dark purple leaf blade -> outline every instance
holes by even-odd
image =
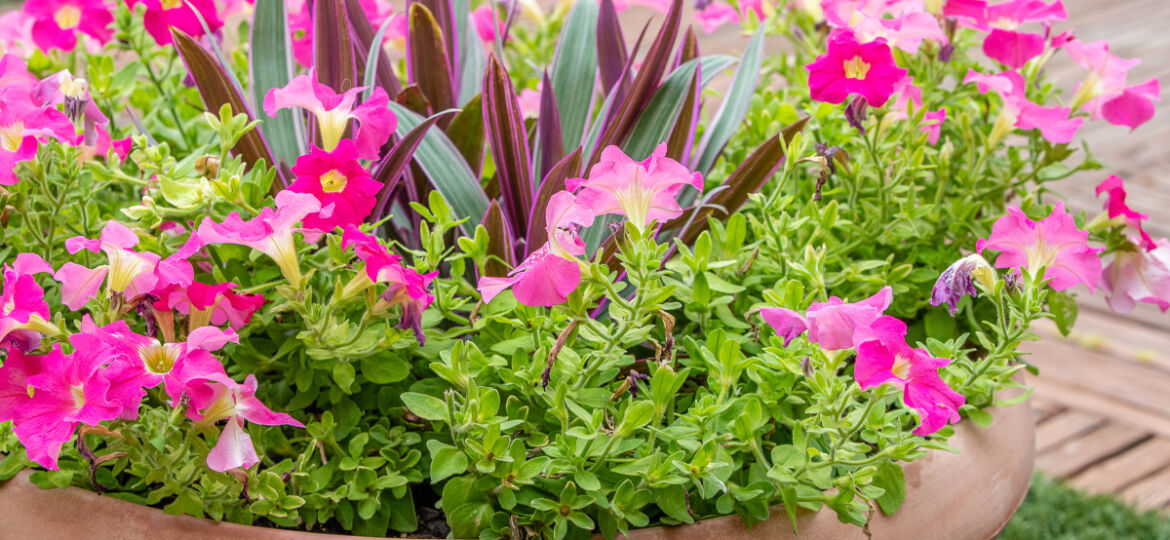
[[[412,158],[414,153],[427,131],[443,117],[455,114],[456,110],[447,110],[433,115],[407,133],[391,150],[373,171],[372,178],[384,185],[378,194],[376,205],[368,221],[374,222],[383,218],[391,195],[396,188]]]
[[[429,9],[421,3],[412,2],[409,11],[408,68],[411,83],[417,85],[431,105],[433,111],[440,111],[455,107],[454,88],[451,68],[441,27]],[[450,122],[440,122],[440,126],[445,128]]]
[[[481,270],[483,276],[502,277],[507,275],[511,268],[515,266],[514,242],[508,222],[498,201],[492,200],[481,222],[489,234],[488,251],[489,259]]]
[[[497,169],[496,173],[503,201],[503,208],[513,231],[527,230],[529,212],[532,204],[533,184],[531,177],[531,165],[527,141],[527,133],[521,115],[515,90],[507,71],[495,56],[490,55],[483,85],[483,117],[494,162]]]
[[[543,178],[553,166],[564,158],[566,150],[564,146],[559,115],[552,84],[546,71],[543,76],[540,109],[537,124],[537,143],[539,161],[538,165],[540,170],[535,171],[538,178]]]
[[[356,64],[349,23],[344,0],[317,0],[314,5],[314,66],[319,82],[332,88],[339,93],[343,93],[357,86]]]

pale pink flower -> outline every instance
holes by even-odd
[[[35,159],[41,140],[55,139],[72,145],[77,141],[76,130],[72,122],[56,108],[34,104],[29,95],[19,91],[22,86],[12,91],[6,92],[0,91],[0,98],[4,99],[4,107],[0,107],[0,185],[15,185],[20,181],[15,172],[16,164]]]
[[[867,42],[882,38],[892,47],[901,49],[911,54],[916,54],[923,41],[929,39],[945,45],[948,41],[937,17],[926,11],[922,1],[892,0],[825,0],[822,4],[826,21],[832,28],[843,28],[852,30],[859,40]]]
[[[851,30],[837,29],[829,35],[827,52],[805,67],[809,72],[809,88],[812,99],[833,104],[843,103],[852,94],[860,94],[871,107],[882,107],[895,91],[895,87],[906,75],[908,71],[897,66],[887,42],[881,38],[861,44]]]
[[[296,287],[302,279],[294,235],[298,224],[307,216],[321,210],[320,202],[313,196],[284,190],[276,195],[276,209],[266,207],[253,219],[244,221],[237,212],[233,212],[221,223],[215,223],[210,217],[204,218],[199,227],[197,234],[204,244],[233,244],[246,246],[266,254],[278,265],[286,279]],[[314,243],[319,237],[319,233],[304,232],[307,239]]]
[[[502,30],[496,16],[494,7],[490,3],[479,6],[471,12],[471,21],[475,28],[477,34],[482,42],[489,45],[495,42],[496,37]]]
[[[125,0],[127,5],[133,10],[139,5],[145,5],[145,12],[143,22],[147,31],[160,46],[172,43],[170,28],[175,28],[193,37],[202,37],[205,33],[199,19],[201,16],[211,33],[216,33],[223,25],[214,0]]]
[[[712,33],[725,24],[730,23],[740,24],[749,18],[751,13],[755,14],[756,20],[763,21],[765,17],[761,0],[738,0],[739,11],[725,0],[706,0],[706,2],[697,2],[694,17],[699,23],[701,30],[706,33]]]
[[[274,412],[256,398],[255,393],[258,386],[255,375],[248,375],[244,383],[240,384],[221,373],[204,378],[193,378],[187,381],[186,393],[191,399],[187,415],[199,425],[213,425],[220,420],[226,419],[227,423],[207,457],[207,466],[213,470],[221,472],[233,469],[246,469],[260,462],[249,435],[244,429],[244,422],[273,426],[282,425],[304,427],[302,423],[287,414]]]
[[[348,139],[342,139],[332,152],[313,146],[310,153],[299,157],[291,171],[297,178],[287,189],[294,192],[313,195],[320,201],[322,208],[320,212],[306,216],[304,220],[304,227],[329,232],[337,228],[360,224],[368,217],[373,209],[382,184],[372,179],[369,173],[358,160],[358,151],[356,145]]]
[[[1123,125],[1135,129],[1153,117],[1155,110],[1153,102],[1160,101],[1160,82],[1156,77],[1132,86],[1127,84],[1127,72],[1140,63],[1139,59],[1124,59],[1110,54],[1108,41],[1085,43],[1073,39],[1064,44],[1063,48],[1078,63],[1089,71],[1087,78],[1077,89],[1071,107],[1077,109],[1083,106],[1094,118],[1103,118],[1113,125]]]
[[[1042,136],[1051,143],[1066,144],[1072,141],[1083,122],[1083,118],[1070,118],[1071,109],[1062,107],[1045,107],[1031,102],[1026,95],[1026,83],[1022,75],[1014,71],[1009,71],[996,75],[985,75],[971,69],[963,80],[964,84],[975,82],[981,94],[993,90],[1002,97],[1002,106],[989,140],[989,145],[995,146],[1015,128],[1026,130],[1039,129]]]
[[[904,404],[918,414],[921,424],[912,431],[915,435],[926,436],[936,432],[949,423],[955,423],[961,419],[958,410],[965,402],[965,397],[951,389],[938,374],[938,370],[951,363],[948,359],[934,358],[926,350],[913,348],[905,342],[906,326],[899,319],[883,315],[859,336],[863,341],[856,346],[857,355],[854,371],[854,378],[862,389],[888,384],[902,391]]]
[[[0,34],[0,56],[11,54],[21,57],[30,57],[37,49],[32,36],[32,30],[35,20],[21,10],[11,10],[0,14],[0,27],[6,30]]]
[[[892,301],[892,289],[888,285],[869,298],[855,303],[847,303],[835,296],[822,303],[813,303],[806,311],[804,315],[786,308],[761,308],[760,313],[764,320],[775,330],[776,334],[784,339],[784,346],[788,346],[791,340],[807,331],[809,341],[817,344],[827,350],[837,350],[851,348],[854,344],[854,334],[858,329],[867,327],[884,314]]]
[[[1114,253],[1112,261],[1104,271],[1103,285],[1107,295],[1107,301],[1111,309],[1118,313],[1127,313],[1133,310],[1138,302],[1154,304],[1165,313],[1170,307],[1170,240],[1163,238],[1153,242],[1153,247],[1118,251]]]
[[[264,100],[264,111],[273,118],[279,110],[296,107],[306,110],[316,118],[323,149],[331,152],[338,146],[351,120],[358,122],[353,139],[357,147],[358,155],[361,159],[377,159],[380,148],[394,131],[397,123],[396,116],[388,109],[389,97],[382,88],[374,88],[369,98],[359,105],[354,105],[366,87],[357,87],[339,95],[331,88],[317,81],[315,70],[310,70],[310,74],[297,76],[286,87],[270,89]]]
[[[155,272],[160,260],[160,256],[147,252],[139,252],[132,250],[139,242],[138,235],[117,221],[109,220],[97,239],[88,239],[84,237],[74,237],[66,240],[65,246],[69,253],[74,254],[84,249],[95,253],[105,253],[108,264],[91,269],[71,262],[65,263],[53,277],[62,284],[62,302],[70,309],[76,311],[95,297],[102,284],[106,284],[109,293],[123,295],[129,299],[151,292],[157,284],[159,277]]]
[[[34,21],[31,30],[32,37],[38,47],[45,51],[56,49],[71,51],[76,47],[79,34],[89,35],[103,45],[111,39],[113,32],[110,26],[114,19],[110,9],[103,0],[26,0],[24,10]]]
[[[566,190],[577,193],[575,204],[588,209],[592,215],[616,214],[625,216],[629,222],[641,230],[655,222],[661,223],[680,216],[683,211],[676,198],[685,185],[700,191],[704,188],[702,176],[699,172],[692,172],[678,162],[666,156],[666,144],[662,143],[643,161],[634,161],[616,146],[609,146],[602,151],[600,161],[590,169],[588,179],[572,178],[566,181]]]
[[[998,219],[993,225],[991,235],[977,242],[976,249],[981,254],[986,248],[1001,252],[994,264],[999,268],[1022,268],[1034,273],[1044,269],[1044,277],[1055,290],[1062,291],[1083,282],[1092,292],[1102,279],[1102,265],[1098,254],[1103,250],[1087,246],[1088,232],[1079,230],[1072,216],[1066,212],[1063,203],[1057,202],[1051,214],[1038,222],[1030,219],[1017,207],[1008,207],[1008,214]]]

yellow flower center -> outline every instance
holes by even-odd
[[[78,7],[71,5],[65,5],[58,9],[54,15],[54,20],[59,27],[63,29],[71,29],[75,28],[80,24],[82,12]]]
[[[71,387],[71,393],[73,400],[74,405],[76,409],[81,409],[85,404],[84,388],[80,385],[76,385]]]
[[[845,74],[847,78],[856,79],[864,79],[866,76],[871,66],[859,56],[856,56],[851,59],[846,61],[844,65]]]
[[[151,262],[137,254],[128,250],[115,248],[107,250],[109,262],[109,269],[108,284],[111,291],[119,293],[124,293],[136,277],[153,269]]]
[[[1003,30],[1015,30],[1019,26],[1017,22],[1009,18],[1005,17],[1000,18],[990,22],[990,26],[993,28]]]
[[[178,347],[172,344],[161,344],[156,341],[154,343],[140,348],[139,353],[148,371],[155,374],[165,374],[170,372],[178,358],[179,352]]]
[[[320,111],[316,112],[320,134],[322,141],[322,149],[328,152],[332,152],[336,148],[343,136],[348,124],[351,110],[340,106],[336,108],[328,111]]]
[[[8,314],[12,312],[16,307],[15,302],[15,294],[9,298],[0,310],[0,314]]]
[[[337,193],[343,191],[347,184],[347,177],[342,173],[336,169],[332,169],[320,176],[319,179],[323,191],[327,193]]]
[[[172,9],[176,9],[182,6],[184,0],[161,0],[160,4],[163,8],[168,10]]]
[[[897,356],[891,370],[894,375],[899,378],[905,380],[910,376],[910,364],[909,359],[901,356]]]
[[[24,127],[21,122],[17,122],[9,126],[0,127],[0,148],[13,153],[19,149],[23,141],[23,134]]]

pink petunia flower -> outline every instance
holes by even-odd
[[[66,240],[66,248],[72,255],[84,249],[96,253],[105,253],[108,264],[91,269],[71,262],[66,263],[54,274],[54,278],[62,284],[62,301],[70,310],[77,311],[96,296],[104,282],[110,294],[119,294],[132,298],[151,292],[158,283],[158,275],[154,272],[161,258],[153,253],[133,251],[139,242],[138,235],[117,221],[109,220],[98,238],[91,240],[84,237],[74,237]]]
[[[484,4],[474,9],[471,13],[471,20],[478,36],[483,43],[489,45],[495,42],[496,37],[502,30],[496,16],[495,9],[489,4]]]
[[[830,27],[848,29],[852,30],[859,40],[869,42],[881,37],[892,47],[901,49],[911,54],[917,53],[923,41],[929,39],[942,44],[949,42],[937,18],[926,10],[922,1],[893,0],[825,0],[822,5],[824,10],[824,18]]]
[[[213,470],[222,472],[234,469],[248,469],[260,461],[248,433],[244,429],[244,422],[271,426],[282,425],[304,427],[302,423],[287,414],[274,412],[256,398],[255,393],[258,386],[255,375],[248,375],[243,385],[236,382],[221,372],[204,378],[196,377],[188,380],[185,393],[191,398],[188,416],[199,425],[213,425],[221,420],[228,420],[216,443],[207,456],[207,466]]]
[[[763,308],[759,311],[763,319],[775,330],[776,334],[784,339],[784,346],[788,346],[791,340],[807,331],[809,341],[817,344],[827,350],[837,350],[851,348],[854,344],[854,334],[858,329],[866,327],[882,316],[892,301],[892,289],[888,285],[869,298],[855,303],[847,303],[835,296],[822,303],[813,303],[806,311],[804,315],[786,308]]]
[[[1141,62],[1137,59],[1125,59],[1112,55],[1109,51],[1109,44],[1105,41],[1086,43],[1073,39],[1064,44],[1063,48],[1079,64],[1089,71],[1085,81],[1078,88],[1071,105],[1074,110],[1084,107],[1094,118],[1103,118],[1111,124],[1127,126],[1134,129],[1151,119],[1156,111],[1153,102],[1160,101],[1160,82],[1156,77],[1132,86],[1127,84],[1127,72]]]
[[[380,148],[394,131],[397,124],[396,116],[388,109],[389,97],[383,89],[375,87],[368,99],[355,107],[356,101],[366,87],[357,87],[339,95],[331,88],[317,82],[315,69],[308,74],[295,77],[287,86],[270,90],[264,99],[264,111],[273,118],[279,110],[294,107],[305,109],[316,118],[323,149],[332,152],[341,141],[351,120],[358,122],[353,139],[360,159],[376,159]]]
[[[96,355],[64,355],[58,345],[48,355],[31,357],[14,350],[0,369],[0,421],[12,420],[14,432],[26,450],[29,459],[48,469],[57,470],[57,460],[63,445],[68,442],[80,424],[96,425],[102,421],[116,419],[122,411],[121,405],[107,398],[111,383],[99,372],[106,360]]]
[[[144,25],[147,31],[160,46],[172,43],[170,28],[172,27],[194,37],[204,36],[203,25],[199,21],[200,16],[213,34],[223,26],[214,0],[125,0],[128,7],[133,11],[139,5],[145,6]]]
[[[1014,69],[1023,67],[1030,60],[1044,53],[1046,39],[1045,34],[1019,31],[1022,25],[1033,22],[1042,23],[1047,31],[1052,22],[1065,20],[1067,15],[1061,0],[1049,3],[1044,0],[1012,0],[987,6],[985,23],[991,28],[983,44],[983,51],[988,57]]]
[[[1095,188],[1096,195],[1100,197],[1103,193],[1107,195],[1104,209],[1110,219],[1120,218],[1128,226],[1138,232],[1136,242],[1142,249],[1151,250],[1155,248],[1155,243],[1148,233],[1144,230],[1143,221],[1148,219],[1148,215],[1140,213],[1130,208],[1126,202],[1127,194],[1124,185],[1124,180],[1115,175],[1111,175]]]
[[[24,58],[32,55],[38,50],[32,37],[32,28],[35,22],[33,18],[21,10],[11,10],[0,14],[0,28],[4,28],[6,32],[0,33],[0,56],[10,54]]]
[[[0,285],[0,349],[7,350],[14,349],[27,352],[40,346],[42,333],[56,334],[57,330],[49,321],[51,317],[49,307],[44,298],[44,291],[34,278],[39,273],[52,273],[52,267],[38,255],[30,253],[17,254],[12,266],[4,265],[2,269],[3,280]]]
[[[278,265],[286,279],[295,286],[301,281],[301,276],[294,235],[297,225],[307,216],[321,210],[320,202],[311,195],[297,193],[284,189],[275,197],[276,209],[265,207],[254,219],[244,221],[237,212],[233,212],[221,223],[215,223],[210,217],[204,218],[199,227],[197,234],[204,244],[233,244],[246,246],[266,254]],[[308,241],[315,242],[319,237],[319,233],[302,231]]]
[[[422,330],[422,314],[435,299],[430,292],[431,281],[438,275],[437,271],[427,274],[422,274],[401,264],[401,257],[392,253],[373,236],[362,232],[354,225],[345,226],[342,239],[344,249],[353,248],[355,253],[364,264],[364,271],[360,270],[353,280],[343,288],[342,298],[348,298],[378,283],[389,283],[372,311],[380,313],[392,307],[401,307],[401,317],[398,328],[402,329],[411,328],[420,344],[425,344],[425,335]]]
[[[600,161],[590,169],[588,179],[572,178],[566,181],[566,190],[577,193],[575,204],[588,209],[591,215],[616,214],[625,216],[627,220],[640,229],[644,229],[653,222],[661,223],[682,215],[683,211],[676,198],[685,185],[700,191],[704,188],[701,173],[691,171],[681,164],[666,156],[666,143],[661,143],[643,162],[634,161],[616,146],[609,146],[602,151]]]
[[[109,28],[114,19],[110,10],[103,0],[26,0],[23,11],[34,20],[31,31],[32,37],[39,48],[46,51],[54,48],[71,52],[76,46],[79,33],[91,36],[103,45],[110,40],[114,31]]]
[[[1017,207],[1010,207],[1007,214],[994,222],[990,237],[977,241],[976,250],[981,254],[986,248],[1001,252],[995,262],[997,268],[1023,268],[1033,273],[1045,269],[1044,277],[1055,290],[1062,291],[1083,282],[1092,292],[1102,279],[1102,266],[1098,254],[1103,250],[1089,247],[1087,243],[1088,232],[1077,229],[1075,221],[1065,210],[1063,203],[1057,202],[1051,214],[1038,222],[1030,219]]]
[[[18,90],[0,93],[4,101],[4,107],[0,107],[0,185],[15,185],[20,181],[15,172],[16,164],[35,159],[41,140],[53,139],[73,145],[77,139],[75,125],[62,113],[54,107],[36,105],[29,96]]]
[[[729,3],[722,0],[708,0],[704,2],[697,2],[694,17],[698,22],[701,30],[706,33],[711,33],[717,30],[725,24],[730,23],[741,24],[745,20],[749,18],[749,14],[754,12],[757,20],[761,21],[765,18],[761,0],[742,0],[738,2],[739,11]]]
[[[808,65],[810,94],[813,100],[836,104],[843,103],[852,94],[860,94],[871,107],[882,107],[895,91],[895,87],[906,75],[908,71],[897,66],[886,40],[880,38],[861,44],[850,30],[838,29],[830,33],[827,52]]]
[[[1083,118],[1070,118],[1071,109],[1060,107],[1045,107],[1031,102],[1026,95],[1026,83],[1022,75],[1014,71],[1009,71],[996,75],[986,75],[970,70],[964,79],[964,84],[975,82],[981,94],[993,90],[999,94],[1003,103],[988,143],[993,148],[1015,128],[1026,130],[1039,129],[1042,136],[1051,143],[1066,144],[1072,141],[1083,122]]]
[[[1163,312],[1170,310],[1170,240],[1163,238],[1153,242],[1151,248],[1123,250],[1114,253],[1112,261],[1104,271],[1103,285],[1107,295],[1107,302],[1113,311],[1124,314],[1132,311],[1138,302],[1154,304]]]
[[[581,199],[566,191],[554,194],[546,208],[547,235],[550,241],[531,253],[505,277],[482,277],[477,286],[485,303],[489,303],[502,291],[511,288],[518,302],[528,306],[551,306],[563,304],[581,282],[581,269],[577,257],[585,255],[585,245],[576,232],[579,227],[587,227],[594,222],[594,212],[588,204],[578,204]]]
[[[925,350],[912,348],[905,342],[906,326],[900,320],[884,315],[863,332],[865,341],[858,343],[854,377],[862,389],[888,384],[902,391],[904,404],[918,413],[921,424],[912,431],[915,435],[926,436],[936,432],[949,423],[958,422],[961,418],[957,410],[965,403],[965,397],[951,389],[938,374],[938,370],[950,363],[948,359],[934,358]]]
[[[233,291],[237,284],[229,282],[216,285],[208,285],[192,281],[187,287],[176,283],[154,294],[160,298],[154,304],[154,308],[161,311],[177,310],[188,316],[188,330],[192,331],[208,325],[220,326],[227,323],[232,330],[238,331],[249,323],[252,317],[265,303],[263,295],[258,294],[254,295],[240,294]]]
[[[360,224],[370,215],[382,185],[371,178],[369,172],[359,163],[357,146],[349,139],[342,139],[331,152],[312,146],[310,153],[299,157],[292,171],[297,178],[287,189],[293,192],[313,195],[320,201],[322,208],[320,212],[306,216],[303,223],[306,228],[329,232],[337,228]]]

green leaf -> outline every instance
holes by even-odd
[[[615,433],[616,437],[624,438],[632,435],[634,431],[650,422],[653,416],[655,408],[653,403],[649,401],[638,401],[631,405],[625,414]]]
[[[733,134],[741,125],[746,115],[758,83],[762,64],[765,30],[765,25],[761,25],[743,53],[742,59],[724,101],[714,116],[712,122],[707,128],[700,143],[694,168],[705,175],[710,172],[716,160]]]
[[[552,89],[558,104],[565,150],[576,149],[581,143],[588,117],[593,103],[597,72],[596,37],[598,6],[597,2],[575,2],[564,23],[553,61],[551,77]]]
[[[286,86],[294,75],[294,67],[284,2],[279,0],[256,0],[250,47],[251,59],[249,65],[253,106],[259,111],[269,90]],[[278,112],[275,118],[266,115],[259,127],[276,157],[285,163],[292,164],[304,153],[305,129],[301,115],[296,115],[292,109],[285,109]]]
[[[334,380],[343,391],[348,391],[356,379],[356,371],[354,367],[350,362],[339,361],[333,366],[332,375]]]
[[[1058,329],[1063,336],[1068,336],[1078,316],[1078,307],[1074,296],[1068,293],[1052,291],[1047,298],[1047,302],[1049,310]]]
[[[446,403],[442,400],[428,395],[410,392],[412,393],[404,393],[401,397],[407,408],[415,415],[427,420],[438,421],[444,421],[448,419],[448,412]]]
[[[489,200],[481,185],[456,147],[446,135],[438,130],[428,130],[415,152],[414,159],[438,191],[451,206],[456,218],[469,220],[462,225],[464,233],[473,236],[477,224],[487,211]],[[412,129],[424,121],[422,117],[396,102],[390,102],[389,106],[396,115],[398,120],[396,134],[400,137],[407,135]]]
[[[680,485],[673,485],[662,488],[658,488],[654,489],[657,503],[664,513],[676,520],[685,523],[693,523],[694,519],[687,509],[686,490]]]
[[[896,512],[903,502],[906,494],[905,480],[903,470],[896,462],[885,461],[877,464],[877,470],[872,484],[885,490],[881,497],[877,497],[877,502],[882,512],[887,515],[891,515]]]
[[[451,476],[465,472],[469,463],[468,459],[462,451],[452,446],[436,440],[428,440],[427,445],[431,455],[430,477],[433,485]]]
[[[447,522],[451,529],[451,535],[455,538],[478,538],[480,533],[488,527],[491,517],[494,512],[493,507],[486,503],[476,502],[459,505],[447,512]]]
[[[405,379],[410,372],[410,364],[399,356],[391,354],[379,354],[373,356],[363,357],[360,362],[361,372],[364,377],[372,383],[381,385],[394,383]]]
[[[642,160],[649,156],[657,145],[667,141],[684,105],[686,96],[690,90],[696,69],[701,73],[700,88],[704,87],[715,75],[735,62],[735,59],[727,56],[711,56],[689,61],[675,69],[663,82],[655,92],[627,137],[622,149],[633,159]]]

